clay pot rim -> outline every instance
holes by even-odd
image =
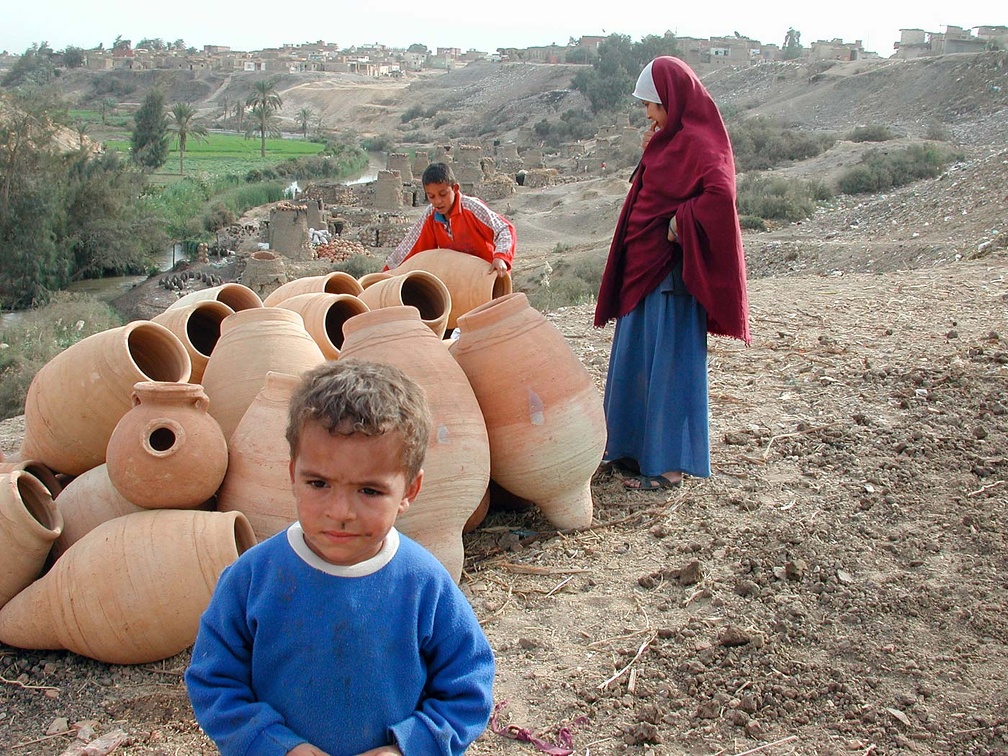
[[[52,495],[43,483],[32,474],[23,470],[16,469],[0,475],[0,481],[10,488],[12,499],[21,503],[21,509],[29,516],[25,518],[25,523],[33,531],[33,535],[54,540],[61,534],[63,527],[62,514],[55,504]]]

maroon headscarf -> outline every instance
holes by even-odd
[[[693,71],[679,59],[663,55],[652,62],[652,79],[668,115],[667,125],[653,135],[636,170],[616,228],[602,280],[595,315],[595,325],[601,327],[610,319],[621,317],[629,312],[669,274],[677,259],[676,245],[667,241],[668,222],[674,214],[683,257],[683,280],[688,290],[706,310],[708,332],[750,342],[744,254],[736,207],[735,165],[731,143],[717,107]]]

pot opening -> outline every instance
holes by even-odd
[[[151,432],[148,438],[148,443],[153,450],[160,452],[168,451],[176,444],[176,435],[174,431],[166,427],[160,427]]]

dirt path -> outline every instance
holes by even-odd
[[[1007,621],[1008,538],[1005,534],[1008,424],[1005,390],[1008,373],[1008,258],[1001,253],[987,260],[904,273],[768,278],[751,281],[753,347],[718,339],[710,344],[713,476],[668,495],[627,492],[607,473],[593,481],[596,525],[583,533],[553,534],[536,512],[495,513],[467,540],[466,589],[497,653],[500,721],[548,737],[569,725],[577,754],[733,754],[780,740],[764,753],[998,753],[1008,751]],[[0,710],[6,747],[19,754],[61,754],[70,737],[44,737],[53,720],[94,721],[97,732],[123,728],[132,740],[118,754],[212,753],[191,718],[181,681],[186,654],[157,665],[116,668],[60,652],[36,653],[0,651]],[[590,329],[590,307],[577,307],[550,316],[600,383],[612,331]],[[537,752],[488,731],[469,752],[494,755]],[[10,448],[18,423],[6,422],[3,448]]]

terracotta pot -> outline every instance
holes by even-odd
[[[432,330],[440,340],[444,335],[451,310],[451,296],[446,286],[433,274],[417,270],[398,275],[376,282],[367,287],[358,297],[372,310],[398,306],[413,306],[420,312],[421,321]]]
[[[46,488],[53,500],[63,491],[63,485],[51,469],[36,460],[0,461],[0,473],[9,473],[17,470],[27,472],[39,480]]]
[[[369,311],[368,306],[356,296],[347,294],[312,293],[297,295],[286,299],[278,306],[296,312],[303,317],[305,328],[319,347],[328,361],[338,359],[344,339],[343,325],[350,317]]]
[[[71,480],[54,501],[63,521],[63,528],[53,548],[53,556],[58,559],[69,547],[99,525],[120,516],[145,510],[125,498],[110,482],[106,465],[102,464]]]
[[[210,400],[209,412],[219,423],[226,439],[230,437],[245,412],[264,384],[268,371],[284,372],[297,375],[325,361],[323,353],[304,327],[302,317],[297,313],[284,308],[263,308],[235,312],[222,323],[222,336],[208,362],[203,381],[203,385]]]
[[[446,350],[442,341],[421,322],[417,310],[412,307],[391,307],[375,310],[352,318],[343,325],[346,337],[340,359],[358,358],[391,365],[400,369],[412,378],[425,390],[431,409],[433,429],[424,465],[424,480],[420,494],[411,506],[397,521],[397,527],[431,551],[456,579],[460,579],[464,553],[461,538],[463,528],[480,505],[489,485],[490,453],[487,431],[479,404],[463,371]]]
[[[593,508],[590,481],[604,453],[606,430],[601,397],[584,366],[570,348],[562,334],[544,316],[529,306],[525,294],[513,293],[480,306],[459,318],[460,337],[448,348],[467,375],[483,411],[490,440],[492,478],[515,496],[535,502],[553,525],[561,529],[585,527],[591,523]]]
[[[128,501],[145,508],[194,508],[213,496],[223,480],[228,464],[228,447],[219,423],[207,412],[209,401],[202,386],[195,384],[148,382],[136,383],[132,397],[133,407],[118,423],[110,437],[107,449],[107,471],[112,484]]]
[[[431,273],[444,283],[450,293],[451,309],[445,330],[450,331],[456,327],[458,317],[480,305],[505,295],[512,293],[512,280],[510,274],[500,277],[489,273],[491,266],[484,259],[450,249],[433,249],[420,252],[404,261],[395,271],[402,272],[421,270]]]
[[[125,515],[98,526],[67,550],[46,575],[21,592],[0,611],[0,642],[27,649],[65,649],[106,663],[133,664],[154,662],[179,653],[194,643],[201,614],[206,608],[221,571],[256,542],[250,526],[242,514],[180,510],[153,510]]]
[[[387,271],[379,271],[377,272],[369,273],[362,276],[358,279],[359,284],[361,285],[362,289],[367,289],[375,283],[389,279],[394,275]]]
[[[230,307],[236,312],[241,310],[261,308],[263,303],[258,294],[250,288],[238,283],[231,282],[189,293],[170,305],[167,309],[179,309],[187,307],[200,301],[218,301]]]
[[[56,472],[77,475],[104,462],[107,443],[114,427],[131,406],[131,396],[135,382],[150,380],[185,383],[190,378],[191,362],[183,343],[164,326],[148,321],[134,321],[124,326],[100,332],[70,346],[42,367],[31,382],[25,403],[25,431],[20,457],[39,461]]]
[[[37,478],[21,469],[0,474],[0,554],[4,555],[0,563],[0,608],[32,583],[41,573],[54,543],[62,530],[63,522],[49,492]]]
[[[272,372],[266,375],[265,383],[232,435],[229,444],[230,453],[228,469],[218,494],[219,511],[240,511],[247,517],[257,537],[261,541],[283,530],[298,518],[289,473],[290,452],[285,436],[290,396],[301,380],[298,376]]]
[[[235,312],[230,306],[215,300],[204,300],[179,308],[170,308],[163,313],[153,318],[152,321],[163,325],[175,334],[184,345],[190,357],[192,367],[189,383],[200,383],[209,357],[220,338],[222,321]]]
[[[278,306],[285,300],[298,295],[318,293],[358,295],[363,289],[360,283],[350,274],[340,271],[336,271],[326,275],[305,277],[293,280],[282,285],[269,294],[263,301],[265,307],[273,307]]]

